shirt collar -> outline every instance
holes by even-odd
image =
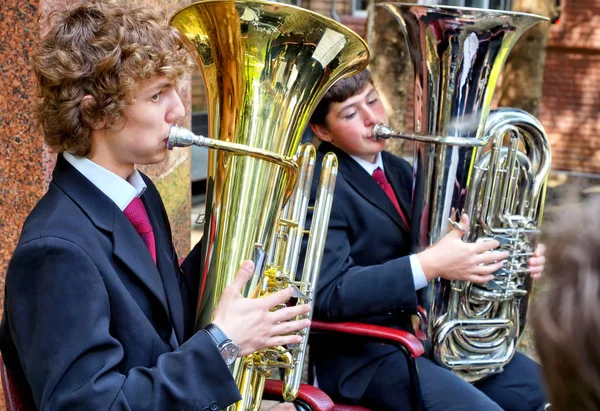
[[[143,194],[147,186],[136,168],[125,180],[114,173],[84,157],[78,157],[66,152],[62,154],[68,162],[114,202],[123,211],[135,197]]]
[[[378,168],[381,168],[383,172],[384,170],[384,165],[383,167],[382,157],[381,153],[378,153],[375,163],[372,163],[367,161],[362,158],[356,156],[350,155],[350,157],[354,159],[363,169],[369,173],[369,175],[372,175],[374,171]]]

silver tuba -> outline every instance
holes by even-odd
[[[463,8],[437,7],[385,3],[380,5],[392,13],[403,28],[414,68],[414,134],[401,133],[382,125],[375,126],[377,138],[403,138],[415,141],[412,228],[413,251],[418,252],[431,245],[443,236],[457,215],[465,211],[470,217],[470,225],[462,240],[469,242],[499,240],[501,250],[508,250],[510,255],[502,269],[494,273],[495,279],[485,284],[437,279],[430,282],[422,299],[427,318],[424,322],[426,334],[431,343],[435,360],[471,383],[498,372],[511,360],[524,329],[532,283],[526,261],[533,253],[537,244],[551,159],[548,140],[540,123],[528,113],[514,109],[502,109],[490,112],[493,93],[506,58],[517,39],[530,27],[545,19],[535,15]]]

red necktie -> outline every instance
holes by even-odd
[[[388,181],[382,169],[378,167],[373,173],[372,175],[375,180],[381,187],[390,199],[394,205],[403,221],[408,229],[410,230],[410,227],[400,207],[391,185]]]
[[[149,251],[156,265],[156,257],[155,240],[151,223],[145,207],[142,201],[139,197],[135,197],[123,211],[126,216],[141,237]]]

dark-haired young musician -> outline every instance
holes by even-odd
[[[569,215],[569,219],[561,219],[551,226],[551,231],[546,233],[548,240],[548,265],[545,276],[545,286],[536,298],[532,319],[536,348],[542,362],[544,375],[552,405],[552,411],[568,411],[572,410],[589,411],[600,409],[600,358],[598,354],[598,341],[600,337],[600,238],[600,195],[588,200],[586,204],[561,210],[561,215]]]
[[[308,326],[309,320],[286,321],[309,310],[308,305],[269,311],[284,302],[293,294],[289,288],[260,300],[244,299],[239,291],[252,274],[252,262],[244,262],[235,279],[224,291],[211,326],[193,333],[200,263],[198,245],[179,269],[165,208],[152,180],[136,170],[136,165],[157,164],[166,158],[169,127],[184,117],[184,108],[178,93],[178,81],[191,70],[193,61],[175,29],[168,26],[162,14],[126,1],[89,1],[51,15],[48,30],[32,59],[41,101],[37,110],[46,143],[59,154],[49,189],[28,216],[7,271],[4,316],[0,330],[1,350],[6,367],[31,399],[28,408],[46,410],[219,410],[240,399],[238,390],[227,365],[238,355],[242,356],[268,346],[301,342],[299,336],[288,334]]]
[[[410,203],[412,183],[412,169],[406,161],[384,151],[387,142],[373,140],[373,126],[378,123],[387,123],[388,117],[366,70],[353,77],[338,82],[327,92],[311,119],[312,130],[322,142],[318,152],[322,155],[330,150],[338,155],[339,170],[315,304],[315,318],[327,321],[359,321],[413,331],[409,316],[417,312],[417,290],[425,287],[428,281],[438,277],[482,283],[493,278],[492,273],[499,269],[509,252],[492,250],[500,245],[495,240],[476,244],[462,242],[462,231],[454,229],[432,246],[418,254],[410,255]],[[336,399],[349,403],[358,403],[374,410],[411,410],[409,378],[405,356],[393,346],[376,343],[366,343],[342,337],[320,337],[311,342],[311,355],[315,360],[317,381],[320,387]],[[518,352],[503,371],[473,385],[424,357],[418,357],[417,363],[424,404],[427,410],[497,410],[530,411],[543,409],[545,398],[539,366]],[[544,264],[544,249],[541,245],[528,262],[533,278],[540,277]],[[468,216],[462,216],[461,224],[468,227]]]

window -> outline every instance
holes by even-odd
[[[352,14],[352,15],[357,16],[362,16],[366,17],[367,15],[367,10],[369,2],[368,0],[351,0]]]
[[[418,3],[425,5],[442,5],[462,7],[468,7],[485,9],[508,10],[512,10],[512,0],[419,0]]]
[[[513,0],[418,0],[417,4],[426,5],[440,5],[460,7],[467,7],[485,9],[505,10],[510,11],[512,7]],[[357,16],[366,16],[369,0],[351,0],[352,15]]]
[[[278,3],[279,3],[291,5],[302,7],[302,0],[271,0]]]

